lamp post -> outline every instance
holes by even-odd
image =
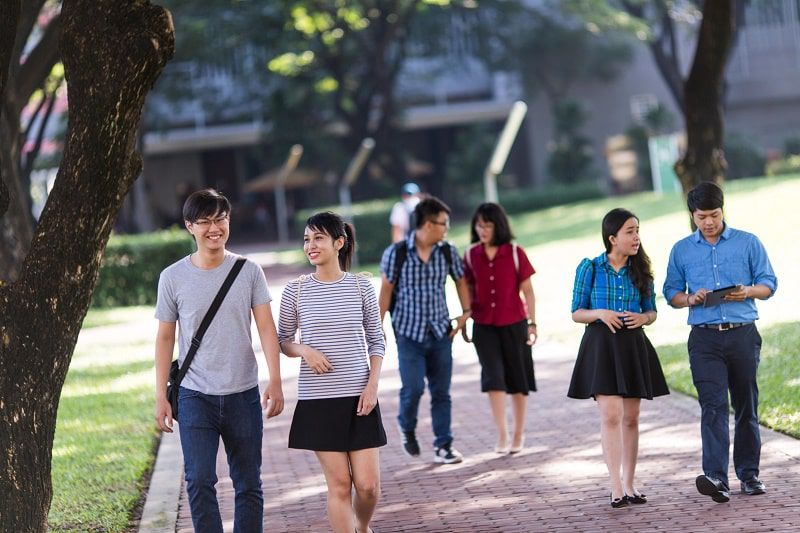
[[[339,184],[338,191],[343,218],[348,222],[353,223],[351,189],[358,177],[375,145],[375,141],[368,137],[363,139],[358,150],[350,162]],[[353,258],[353,266],[357,266],[359,261],[356,253]]]
[[[290,148],[288,157],[279,172],[277,176],[275,191],[276,214],[276,218],[278,225],[278,232],[279,242],[283,244],[288,242],[288,234],[289,222],[287,216],[285,187],[287,178],[296,168],[303,153],[303,149],[302,145],[296,144]]]
[[[496,177],[502,172],[511,148],[517,135],[522,122],[527,112],[527,105],[521,101],[516,101],[513,105],[510,111],[489,163],[484,174],[484,179],[485,201],[497,203],[498,199]]]

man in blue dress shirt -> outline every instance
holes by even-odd
[[[703,182],[688,193],[687,203],[697,230],[674,245],[670,255],[663,291],[666,300],[674,308],[689,307],[688,323],[692,328],[688,341],[688,348],[691,370],[701,409],[702,462],[704,473],[696,478],[697,490],[717,502],[728,502],[729,423],[728,390],[735,412],[735,425],[733,458],[736,475],[741,482],[741,491],[748,495],[764,494],[766,488],[758,478],[761,445],[758,418],[757,370],[762,340],[755,325],[758,315],[755,299],[767,300],[777,290],[777,279],[762,243],[755,235],[728,227],[723,218],[724,197],[721,189],[713,182]],[[708,296],[713,290],[736,286],[718,305],[705,305]]]

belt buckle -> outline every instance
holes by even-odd
[[[719,331],[726,331],[732,328],[730,323],[720,323],[718,327]]]

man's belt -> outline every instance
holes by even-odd
[[[752,322],[748,322],[744,323],[730,323],[708,324],[697,324],[692,327],[702,328],[707,329],[712,329],[720,331],[724,331],[752,324]]]

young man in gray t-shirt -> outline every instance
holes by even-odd
[[[220,437],[225,445],[231,476],[236,493],[234,527],[236,531],[263,531],[263,496],[260,479],[262,434],[263,430],[262,406],[269,418],[282,412],[284,402],[281,384],[277,335],[270,307],[271,298],[263,272],[259,266],[248,259],[234,282],[204,336],[197,352],[180,386],[178,423],[184,458],[185,474],[193,524],[196,531],[219,533],[223,531],[216,494],[216,459]],[[166,386],[177,334],[179,347],[179,360],[182,365],[197,329],[225,279],[238,257],[226,251],[225,245],[229,235],[230,202],[212,188],[192,193],[185,203],[182,212],[186,227],[196,241],[197,251],[165,269],[160,275],[155,317],[159,320],[155,355],[156,377],[156,422],[163,432],[172,432],[172,410],[166,395]],[[259,401],[257,366],[251,338],[251,313],[254,318],[269,371],[269,382]]]

